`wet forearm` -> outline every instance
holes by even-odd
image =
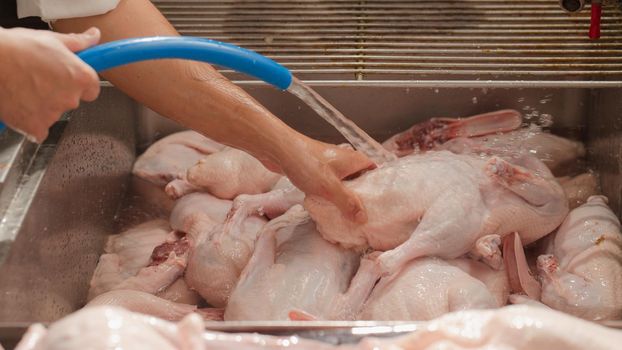
[[[107,79],[128,95],[159,113],[220,142],[245,150],[261,159],[267,159],[278,164],[279,153],[291,146],[291,142],[300,142],[303,138],[264,108],[241,89],[230,82],[209,65],[192,61],[167,60],[138,63],[110,70],[102,74]],[[123,0],[117,9],[104,15],[85,18],[61,20],[54,23],[54,29],[61,32],[79,32],[91,26],[98,26],[102,32],[102,42],[134,37],[163,35],[170,36],[179,34],[148,0]]]

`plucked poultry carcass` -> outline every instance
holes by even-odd
[[[614,329],[610,329],[594,323],[587,322],[565,314],[545,308],[522,305],[514,305],[495,310],[471,310],[452,313],[426,323],[415,331],[405,336],[392,339],[372,339],[364,340],[358,345],[364,349],[419,350],[490,350],[494,349],[515,350],[548,349],[553,350],[583,350],[587,349],[610,350],[617,349],[622,338],[622,331]]]
[[[407,130],[399,133],[395,135],[383,142],[383,146],[388,150],[401,157],[414,153],[419,153],[433,149],[442,144],[454,138],[467,137],[474,137],[511,131],[520,127],[522,122],[522,115],[517,111],[508,109],[496,111],[464,118],[432,118],[426,121],[414,125]]]
[[[95,306],[85,308],[54,323],[46,330],[40,323],[31,326],[15,350],[94,349],[159,349],[164,350],[205,349],[205,344],[203,339],[204,323],[198,315],[190,314],[177,324],[168,322],[154,317],[128,311],[120,308],[107,306]]]
[[[171,239],[176,239],[172,233],[168,222],[159,219],[142,223],[119,234],[110,236],[104,249],[105,253],[100,258],[90,284],[88,300],[108,291],[122,289],[132,289],[157,294],[172,301],[191,304],[195,304],[199,302],[197,295],[186,288],[184,281],[179,279],[186,265],[184,257],[172,257],[161,266],[150,266],[153,249]]]
[[[138,177],[163,188],[169,196],[175,199],[190,193],[200,191],[209,193],[223,199],[234,199],[237,195],[246,193],[253,194],[266,192],[271,189],[281,176],[268,170],[256,159],[245,152],[222,145],[193,131],[185,131],[170,135],[158,141],[149,147],[137,160],[134,165],[133,174]]]
[[[292,311],[298,311],[323,319],[351,319],[355,317],[346,305],[352,304],[357,305],[364,301],[377,277],[373,273],[360,272],[369,278],[364,291],[349,290],[350,281],[359,263],[359,255],[326,241],[317,232],[307,213],[297,204],[281,216],[271,221],[262,229],[253,254],[229,300],[225,313],[225,320],[288,320]]]
[[[173,302],[148,293],[132,290],[114,290],[101,294],[89,302],[85,307],[91,307],[103,305],[122,307],[127,310],[157,317],[165,320],[174,321],[178,321],[187,315],[195,312],[209,320],[223,320],[223,309],[198,309],[196,305]]]
[[[585,148],[582,143],[564,138],[545,132],[534,126],[524,128],[505,133],[472,138],[459,138],[451,140],[437,147],[437,149],[444,149],[460,153],[462,148],[465,147],[480,149],[499,155],[512,154],[515,156],[520,155],[530,155],[536,157],[546,165],[554,175],[564,175],[577,169],[577,160],[585,156]]]
[[[527,154],[535,156],[548,166],[554,174],[565,174],[576,165],[576,160],[585,156],[585,148],[582,143],[566,139],[543,131],[535,125],[521,128],[522,117],[519,112],[511,110],[502,110],[462,119],[442,118],[435,118],[415,125],[409,129],[392,137],[383,143],[384,147],[400,156],[434,150],[444,149],[464,153],[461,149],[465,146],[465,139],[473,142],[473,144],[466,144],[468,148],[476,145],[503,154],[510,152],[526,155]]]
[[[395,273],[409,261],[422,256],[436,256],[448,259],[459,257],[474,249],[478,240],[491,235],[503,236],[518,231],[525,245],[533,242],[554,230],[562,222],[568,211],[568,203],[562,188],[542,163],[534,158],[526,158],[514,165],[498,157],[485,157],[441,151],[402,157],[345,184],[360,197],[366,208],[369,219],[367,223],[360,225],[344,218],[332,204],[320,198],[306,197],[305,204],[323,237],[330,241],[362,251],[371,248],[385,252],[379,256],[378,261],[384,274]]]
[[[429,320],[441,316],[446,313],[461,310],[494,308],[504,306],[508,300],[509,288],[506,273],[502,270],[495,270],[483,263],[469,259],[457,259],[446,262],[436,258],[421,258],[412,261],[394,275],[385,277],[380,280],[363,306],[358,318],[362,320],[385,320],[392,321]]]
[[[231,201],[219,199],[206,193],[192,193],[181,198],[176,204],[171,215],[171,225],[175,230],[186,233],[186,238],[188,242],[188,263],[184,278],[188,286],[199,293],[209,304],[215,307],[224,307],[237,281],[242,270],[247,263],[253,251],[256,235],[267,220],[256,216],[250,216],[241,221],[237,235],[225,234],[223,230],[223,223],[231,207]],[[172,244],[184,244],[181,240]],[[175,249],[169,246],[169,250]]]
[[[571,211],[550,242],[546,254],[538,257],[538,268],[542,281],[542,302],[551,307],[576,316],[592,320],[620,319],[622,315],[622,237],[619,220],[607,205],[607,198],[603,196],[593,196],[588,199],[587,203]]]
[[[257,159],[245,152],[232,148],[227,147],[221,151],[204,157],[191,167],[187,171],[183,176],[169,183],[165,189],[167,194],[175,199],[192,192],[207,192],[219,198],[226,199],[232,199],[241,194],[256,194],[269,191],[282,176],[265,168]]]
[[[15,350],[98,349],[169,350],[252,349],[335,350],[488,350],[496,349],[515,350],[549,349],[554,350],[616,350],[622,341],[622,332],[576,318],[550,309],[520,305],[516,305],[494,310],[472,310],[453,313],[419,325],[416,331],[399,336],[376,338],[368,337],[357,343],[336,346],[330,344],[297,337],[278,337],[255,334],[233,334],[204,331],[204,322],[195,315],[189,315],[177,324],[137,314],[118,308],[100,306],[81,310],[56,322],[46,329],[40,324],[31,325]]]
[[[133,168],[133,174],[141,178],[163,187],[170,182],[185,175],[186,170],[208,155],[221,151],[225,146],[201,135],[193,131],[184,131],[170,135],[159,140],[150,146],[136,161]]]
[[[585,203],[589,197],[600,194],[600,191],[597,177],[594,173],[588,172],[573,177],[569,176],[561,177],[557,179],[564,189],[569,202],[569,208],[573,209]]]

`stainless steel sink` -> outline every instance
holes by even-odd
[[[379,141],[429,117],[462,117],[509,107],[523,112],[528,122],[552,124],[548,129],[557,134],[584,141],[588,148],[587,166],[599,173],[602,189],[619,218],[622,214],[622,57],[620,13],[607,10],[603,20],[603,38],[599,43],[589,42],[585,37],[587,14],[569,17],[560,13],[554,0],[527,0],[518,4],[501,0],[441,1],[432,4],[428,1],[290,1],[173,1],[153,0],[183,34],[205,36],[244,45],[282,61],[335,106]],[[155,140],[182,128],[136,103],[106,83],[99,99],[73,112],[56,125],[49,140],[39,148],[22,140],[17,134],[5,133],[0,138],[0,177],[0,340],[17,337],[28,323],[53,321],[84,306],[88,285],[107,235],[117,232],[119,210],[132,194],[130,170],[136,155]],[[224,72],[288,124],[309,136],[331,142],[343,142],[338,133],[293,96],[230,72]],[[261,328],[248,324],[245,329],[270,329],[270,323]]]
[[[101,98],[96,102],[84,105],[62,122],[49,142],[38,148],[28,164],[19,182],[2,190],[13,194],[0,224],[0,242],[2,249],[0,272],[0,321],[21,322],[52,321],[79,308],[84,304],[89,281],[107,235],[116,232],[115,216],[128,192],[131,166],[137,153],[156,139],[180,129],[177,125],[138,105],[112,87],[105,87]],[[372,135],[380,140],[417,122],[435,116],[459,117],[504,108],[513,108],[523,111],[534,123],[553,118],[552,132],[582,140],[589,146],[588,165],[600,174],[602,187],[616,213],[620,214],[622,188],[620,179],[622,127],[622,91],[618,88],[546,88],[538,87],[510,88],[481,83],[482,87],[466,87],[435,85],[417,86],[331,85],[316,87],[319,92]],[[341,141],[336,132],[294,97],[261,84],[241,84],[254,96],[293,127],[313,137],[334,142]]]

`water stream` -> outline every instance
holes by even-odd
[[[378,165],[395,160],[397,157],[392,153],[388,151],[379,143],[372,138],[355,124],[355,123],[348,119],[327,101],[308,86],[294,77],[288,91],[295,95],[308,105],[319,115],[339,131],[352,145],[357,150],[365,154]]]

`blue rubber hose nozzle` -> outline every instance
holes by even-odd
[[[255,52],[233,45],[203,38],[176,36],[178,37],[150,37],[119,40],[92,47],[76,54],[97,72],[128,64],[143,61],[159,59],[184,59],[204,62],[221,66],[252,76],[283,90],[287,89],[292,84],[292,74],[288,69],[272,60]],[[0,124],[0,130],[5,128],[4,124]]]

